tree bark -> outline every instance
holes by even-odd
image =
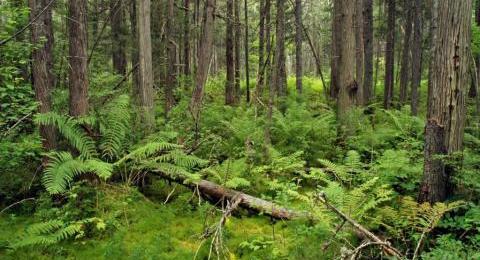
[[[285,97],[287,94],[286,69],[285,64],[286,59],[285,52],[285,0],[276,0],[277,7],[276,26],[276,38],[275,61],[275,66],[274,79],[273,83],[277,90],[277,95],[280,97]]]
[[[68,14],[70,19],[68,19],[69,39],[69,105],[70,115],[76,117],[87,115],[89,110],[88,95],[88,73],[87,62],[88,58],[87,49],[87,0],[68,0]]]
[[[190,39],[190,0],[184,0],[184,6],[185,10],[184,21],[185,22],[184,27],[184,74],[188,76],[191,74],[191,64],[190,66],[191,60]]]
[[[357,97],[358,87],[355,81],[355,38],[354,19],[355,1],[345,0],[336,0],[334,3],[334,10],[339,13],[334,13],[335,17],[340,17],[336,32],[338,39],[342,39],[336,47],[338,51],[338,84],[339,90],[337,102],[338,117],[341,125],[346,126],[345,118],[349,111],[354,107]]]
[[[175,36],[175,25],[174,17],[175,19],[174,4],[174,0],[168,0],[168,14],[166,27],[167,33],[167,48],[168,58],[167,78],[165,86],[165,115],[166,117],[175,104],[175,100],[173,92],[175,88],[176,84],[176,49],[174,36]]]
[[[403,47],[400,76],[400,86],[399,101],[401,106],[405,105],[407,101],[408,95],[408,89],[410,78],[410,66],[411,44],[412,23],[413,17],[413,13],[412,9],[414,0],[407,0],[404,2],[405,22],[405,33]]]
[[[296,29],[295,34],[296,58],[296,88],[298,94],[302,94],[303,90],[303,81],[302,83],[303,75],[303,60],[302,53],[303,37],[302,18],[303,14],[302,5],[302,0],[295,0],[295,25]]]
[[[330,82],[329,95],[331,99],[336,99],[338,95],[339,90],[338,73],[339,75],[338,66],[338,62],[340,55],[338,46],[342,43],[339,35],[340,25],[341,27],[342,18],[339,14],[343,11],[339,9],[341,5],[335,0],[333,2],[333,10],[332,29],[331,60],[331,71]]]
[[[195,87],[190,104],[190,111],[195,122],[198,131],[198,127],[200,116],[201,106],[204,93],[204,88],[208,75],[208,69],[212,53],[213,37],[214,24],[216,0],[207,0],[205,3],[205,12],[204,16],[202,33],[200,43],[198,54],[198,61],[197,70],[195,78]]]
[[[438,17],[437,24],[434,28],[432,41],[433,49],[430,67],[426,136],[424,178],[419,197],[419,201],[427,201],[433,203],[446,200],[450,193],[450,178],[454,172],[454,164],[459,161],[455,154],[462,151],[466,112],[466,106],[465,102],[469,76],[470,45],[472,1],[445,0],[437,3],[434,17]],[[439,159],[438,155],[449,155],[448,162],[443,158]]]
[[[137,14],[136,0],[132,0],[130,3],[130,23],[132,44],[131,53],[130,52],[131,58],[131,66],[133,70],[133,74],[132,81],[133,85],[132,90],[132,95],[134,98],[138,98],[139,81],[140,83],[139,76],[139,69],[138,71],[139,61],[138,43],[137,36],[138,32],[137,27],[137,17],[136,12]]]
[[[145,133],[148,133],[152,131],[154,126],[154,97],[153,80],[152,57],[151,32],[150,25],[150,10],[151,4],[150,0],[137,0],[137,34],[139,58],[139,83],[137,93],[137,100],[140,111],[140,122],[144,125]]]
[[[42,16],[35,21],[34,20],[44,8],[46,8],[48,3],[44,0],[29,0],[30,16],[30,21],[32,22],[31,31],[31,43],[35,46],[32,53],[32,83],[35,93],[36,99],[39,104],[39,113],[47,113],[51,111],[51,93],[53,81],[49,62],[52,61],[48,58],[52,56],[52,47],[53,42],[49,42],[48,35],[52,28],[48,28],[52,26],[51,19],[51,6],[49,10],[44,12]],[[41,125],[39,128],[40,135],[42,139],[42,146],[47,151],[54,149],[56,146],[56,133],[54,127]],[[42,37],[46,37],[47,41],[42,41]]]
[[[248,1],[244,0],[244,23],[245,29],[244,44],[245,64],[245,69],[246,89],[246,100],[247,104],[250,103],[250,89],[249,60],[249,32],[248,27],[249,29],[248,20]]]
[[[364,0],[364,70],[363,93],[364,97],[363,100],[364,104],[368,104],[372,100],[373,94],[373,59],[374,51],[373,42],[374,38],[373,31],[374,31],[373,24],[373,0]]]
[[[423,34],[422,36],[423,27],[423,23],[422,0],[414,0],[413,29],[412,58],[412,70],[411,93],[411,112],[414,117],[418,114],[419,93],[420,83],[421,85],[422,67],[423,54],[422,47],[422,42]]]
[[[260,0],[260,10],[259,33],[259,46],[258,53],[259,59],[258,66],[257,79],[255,93],[255,98],[254,102],[261,101],[263,94],[264,85],[265,71],[265,33],[266,8],[266,0]]]
[[[112,58],[114,71],[118,74],[125,76],[127,71],[126,44],[124,18],[124,7],[122,1],[116,0],[110,0],[110,18],[112,34]]]
[[[395,33],[396,11],[396,0],[387,0],[388,23],[387,28],[387,35],[385,55],[385,79],[384,83],[385,87],[384,94],[384,108],[389,109],[392,105],[393,101],[394,81],[395,45]]]
[[[234,14],[233,16],[234,8],[234,0],[227,0],[227,6],[226,29],[226,76],[225,99],[225,105],[234,105],[236,100],[235,89],[235,71],[234,48]]]
[[[357,84],[356,104],[362,105],[364,101],[363,89],[364,83],[364,37],[364,28],[363,5],[364,7],[363,0],[355,0],[355,14],[354,18],[355,34],[355,46],[356,54],[355,52],[356,60],[356,73],[355,80]]]

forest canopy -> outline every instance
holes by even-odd
[[[464,0],[21,0],[0,0],[0,259],[472,259],[480,259],[480,1]]]

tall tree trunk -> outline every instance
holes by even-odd
[[[234,105],[236,100],[235,91],[235,72],[234,49],[234,14],[233,16],[234,8],[234,0],[227,0],[227,7],[226,30],[226,76],[225,99],[225,104],[230,105]]]
[[[132,0],[130,3],[130,24],[131,32],[132,46],[130,56],[131,54],[131,64],[133,72],[133,80],[132,95],[134,98],[138,98],[139,80],[139,69],[138,71],[139,63],[139,59],[138,44],[137,37],[138,33],[137,26],[137,13],[136,0]]]
[[[401,65],[400,78],[400,93],[399,97],[400,101],[400,105],[404,105],[407,101],[408,95],[408,88],[410,77],[410,66],[411,44],[412,23],[413,17],[413,10],[414,6],[412,2],[416,0],[407,0],[404,2],[405,22],[405,35],[404,39]]]
[[[151,32],[150,25],[150,10],[151,4],[150,0],[137,0],[137,28],[138,47],[139,57],[139,83],[137,93],[137,100],[140,111],[140,119],[143,125],[144,125],[145,133],[149,133],[154,128],[154,97],[153,80],[152,57]]]
[[[75,117],[87,115],[89,108],[88,97],[88,80],[87,61],[88,57],[87,50],[87,0],[68,0],[68,12],[69,17],[68,21],[69,35],[69,105],[70,115]]]
[[[188,76],[191,74],[191,66],[190,64],[191,60],[190,39],[190,0],[184,0],[185,15],[184,16],[185,21],[184,28],[184,74]]]
[[[364,82],[364,38],[363,40],[364,34],[364,27],[363,6],[364,8],[363,0],[355,0],[355,18],[354,22],[355,26],[355,31],[356,53],[356,73],[357,93],[356,98],[357,96],[356,104],[363,104],[364,100],[363,90]]]
[[[30,16],[30,21],[32,22],[31,31],[31,43],[37,47],[33,49],[32,56],[32,72],[33,86],[36,98],[39,104],[39,113],[47,113],[51,111],[51,91],[53,82],[52,77],[52,73],[49,69],[49,59],[52,55],[52,42],[49,42],[48,37],[49,31],[53,29],[48,26],[52,26],[51,19],[51,7],[39,18],[35,22],[34,19],[48,4],[46,0],[29,0]],[[54,149],[56,146],[56,136],[55,129],[51,126],[45,126],[41,125],[39,129],[43,147],[47,151]],[[47,37],[47,41],[42,42],[43,37]]]
[[[112,35],[112,53],[113,67],[116,73],[122,75],[126,74],[127,61],[126,54],[126,44],[124,18],[124,7],[122,1],[114,0],[110,0],[110,16]]]
[[[47,40],[45,44],[46,51],[47,69],[49,83],[48,85],[50,89],[53,89],[56,84],[56,77],[53,70],[54,68],[54,57],[53,53],[54,41],[54,33],[52,15],[52,11],[55,5],[54,2],[51,7],[46,10],[44,19],[46,38]],[[43,6],[46,6],[51,2],[48,0],[43,0]]]
[[[286,61],[285,50],[285,0],[276,0],[277,7],[276,26],[276,38],[275,61],[275,66],[274,79],[273,83],[276,87],[278,96],[283,97],[287,96],[286,68],[285,61]]]
[[[298,93],[302,95],[303,89],[303,84],[302,80],[303,74],[303,64],[302,49],[303,37],[302,18],[303,14],[302,5],[302,0],[295,0],[295,24],[296,30],[295,34],[296,56],[296,88]]]
[[[249,32],[248,27],[249,29],[248,22],[248,1],[244,0],[244,16],[245,30],[244,43],[245,63],[245,68],[246,88],[246,99],[247,105],[250,101],[250,85],[249,64]]]
[[[174,8],[174,0],[168,0],[168,14],[166,27],[167,33],[167,45],[168,65],[167,78],[165,88],[165,113],[166,117],[175,104],[175,100],[173,92],[176,84],[176,49],[174,36],[175,34],[175,25],[174,19],[175,15]]]
[[[394,84],[394,80],[395,46],[395,32],[396,10],[396,0],[387,0],[387,8],[388,16],[387,35],[385,55],[385,79],[384,86],[385,84],[384,97],[384,108],[388,109],[392,106],[393,98]]]
[[[205,10],[203,24],[202,33],[200,41],[200,46],[198,54],[199,57],[198,60],[197,70],[195,78],[195,87],[190,104],[190,111],[195,122],[197,130],[198,131],[200,116],[201,106],[204,92],[204,88],[208,75],[208,69],[212,53],[213,39],[214,24],[216,1],[214,0],[206,0],[205,5]]]
[[[454,153],[462,151],[466,108],[465,102],[469,76],[470,43],[471,25],[472,1],[443,0],[437,3],[438,5],[434,11],[438,17],[438,23],[433,32],[433,49],[430,67],[430,77],[429,81],[427,123],[425,136],[426,140],[424,178],[419,196],[419,200],[433,203],[445,200],[450,194],[451,183],[450,178],[454,172],[454,163],[459,161]],[[440,155],[448,155],[452,158],[438,158]]]
[[[266,0],[260,0],[260,11],[259,34],[259,43],[258,54],[259,58],[258,67],[257,79],[255,93],[255,98],[254,102],[261,101],[263,94],[264,83],[265,73],[265,29],[266,11]]]
[[[422,39],[423,23],[422,0],[414,0],[413,24],[413,31],[412,56],[412,70],[411,93],[411,112],[415,117],[418,113],[419,93],[420,83],[421,85],[422,67],[423,54],[422,49]]]
[[[234,40],[234,44],[235,72],[235,92],[236,102],[238,103],[240,102],[241,94],[241,90],[240,59],[241,55],[240,54],[240,43],[241,35],[240,12],[240,0],[234,0],[234,23],[235,27]]]
[[[364,0],[364,69],[363,92],[363,100],[364,104],[368,103],[372,100],[373,94],[373,62],[374,50],[373,43],[374,38],[373,31],[374,31],[373,24],[373,0]]]
[[[338,61],[340,56],[338,47],[341,43],[342,39],[339,36],[340,32],[339,32],[342,20],[342,17],[339,15],[342,11],[338,9],[341,5],[336,2],[338,0],[334,0],[333,9],[332,29],[331,60],[331,79],[330,83],[329,94],[330,98],[335,99],[337,98],[339,89],[338,74],[339,74],[338,67]]]
[[[337,37],[342,40],[338,42],[340,44],[336,46],[339,55],[338,60],[338,75],[339,91],[337,101],[338,117],[342,126],[347,127],[345,119],[349,111],[351,110],[355,103],[357,96],[358,87],[355,81],[355,38],[354,19],[355,1],[347,0],[336,0],[334,3],[334,9],[340,13],[334,13],[335,17],[340,17],[337,29]]]

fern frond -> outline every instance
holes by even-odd
[[[111,164],[96,160],[85,160],[75,159],[69,152],[54,152],[49,155],[50,159],[49,163],[46,168],[42,180],[43,184],[50,194],[58,194],[67,190],[69,184],[76,176],[87,173],[94,173],[104,180],[110,177],[113,171],[113,167]]]
[[[125,162],[129,160],[140,161],[146,159],[163,151],[169,151],[175,149],[179,149],[182,147],[179,145],[173,144],[165,142],[151,142],[131,152],[127,155],[125,156],[115,163],[116,166],[124,164]]]
[[[72,146],[80,152],[81,157],[87,159],[92,158],[96,156],[96,149],[94,141],[88,136],[82,128],[80,123],[82,119],[77,119],[69,117],[59,115],[53,112],[37,114],[34,120],[36,124],[43,125],[51,125],[57,128],[60,133],[70,144]]]

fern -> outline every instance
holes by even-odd
[[[138,162],[142,160],[146,159],[163,151],[167,151],[181,148],[181,146],[179,145],[173,144],[166,142],[152,142],[144,145],[131,152],[127,155],[125,156],[115,163],[116,167],[123,164],[130,160],[132,160]]]
[[[85,160],[73,158],[71,154],[67,152],[54,152],[49,154],[50,159],[43,176],[42,181],[47,190],[51,194],[58,194],[66,191],[69,184],[76,176],[87,173],[93,173],[105,180],[112,175],[113,167],[111,164],[96,160]]]
[[[78,119],[70,117],[62,116],[52,112],[49,113],[37,114],[34,120],[37,124],[44,125],[50,125],[55,126],[58,130],[69,142],[73,147],[79,151],[81,157],[87,159],[95,157],[97,154],[95,144],[93,140],[87,135],[85,133],[81,125],[86,122],[91,122],[91,119]]]

